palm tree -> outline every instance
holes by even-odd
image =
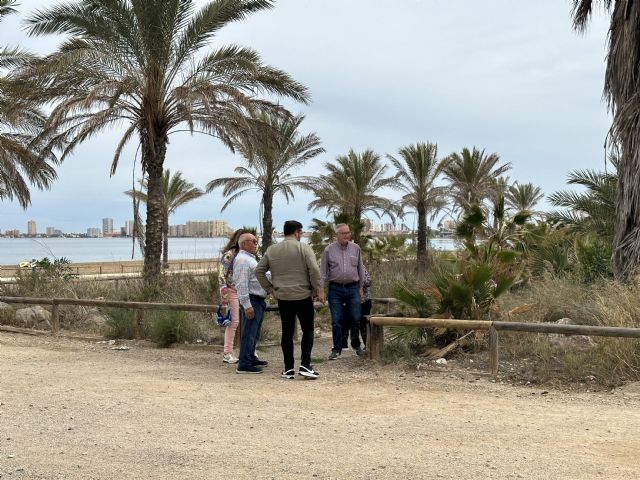
[[[319,137],[314,133],[302,136],[298,129],[305,117],[297,116],[289,119],[261,112],[255,119],[268,125],[266,132],[271,131],[272,135],[263,135],[260,139],[244,138],[239,141],[236,148],[244,158],[246,165],[234,169],[238,176],[218,178],[207,183],[206,191],[210,192],[219,187],[223,187],[223,195],[228,198],[221,211],[225,210],[231,203],[249,191],[257,191],[261,193],[262,223],[262,249],[263,253],[272,244],[273,220],[273,199],[276,194],[282,194],[287,202],[294,197],[293,189],[307,184],[306,177],[297,177],[292,175],[292,171],[303,166],[311,159],[324,152]]]
[[[521,184],[517,182],[508,187],[505,193],[505,199],[508,206],[517,211],[530,211],[532,214],[537,213],[534,208],[537,204],[544,196],[544,195],[539,187],[534,187],[532,183],[525,183]]]
[[[113,175],[125,144],[134,139],[139,142],[142,168],[147,180],[148,193],[144,277],[147,284],[155,283],[160,273],[160,258],[162,249],[163,195],[162,176],[170,135],[181,129],[216,137],[231,148],[239,136],[253,134],[249,114],[262,110],[285,114],[284,109],[276,103],[259,98],[263,94],[287,97],[304,102],[308,101],[307,89],[283,72],[264,64],[254,50],[233,45],[223,46],[211,51],[204,51],[224,25],[245,19],[249,14],[273,7],[273,0],[209,0],[196,12],[196,0],[82,0],[62,3],[35,12],[26,22],[31,35],[62,34],[67,37],[55,52],[32,64],[20,72],[21,79],[36,79],[39,87],[32,89],[37,98],[55,104],[49,119],[50,127],[62,130],[55,141],[68,141],[69,145],[61,147],[63,160],[81,143],[106,129],[122,125],[126,128],[115,150],[111,168]]]
[[[40,189],[48,189],[57,175],[52,165],[57,163],[55,156],[45,150],[40,150],[41,145],[34,142],[34,138],[44,127],[44,118],[35,103],[22,97],[19,85],[12,81],[11,77],[3,76],[0,79],[0,199],[17,200],[21,207],[26,209],[31,202],[29,183]],[[33,58],[33,57],[17,48],[2,48],[0,52],[0,70],[19,66]],[[16,2],[12,0],[0,0],[0,18],[16,11],[12,7]]]
[[[608,35],[608,43],[607,64],[604,85],[604,95],[613,117],[611,132],[612,139],[620,151],[616,204],[616,219],[613,246],[614,273],[617,279],[628,280],[635,275],[640,267],[640,185],[637,172],[640,171],[640,153],[637,140],[640,135],[640,103],[638,94],[640,90],[640,51],[637,47],[637,33],[640,29],[640,3],[636,1],[590,0],[573,0],[573,24],[575,29],[579,31],[585,30],[594,10],[601,6],[612,15]]]
[[[324,163],[328,173],[317,178],[311,179],[306,187],[317,197],[309,203],[310,210],[326,209],[328,213],[336,216],[341,214],[351,218],[354,223],[361,224],[364,212],[373,212],[379,218],[383,215],[389,215],[394,221],[396,214],[400,213],[399,207],[390,200],[379,195],[379,191],[385,188],[396,188],[398,184],[397,174],[392,176],[387,176],[387,166],[381,163],[381,159],[379,155],[368,149],[359,155],[352,148],[347,155],[338,156],[335,163]],[[359,231],[353,231],[354,242],[360,243],[361,237]]]
[[[442,171],[445,177],[449,182],[450,190],[449,194],[454,201],[458,210],[466,211],[473,205],[481,205],[483,201],[490,196],[495,186],[495,179],[510,169],[510,163],[499,165],[500,159],[496,152],[488,155],[483,150],[479,150],[473,147],[472,151],[464,147],[461,153],[453,153],[443,161]]]
[[[14,13],[17,11],[11,6],[16,5],[16,0],[0,0],[0,18],[9,14]]]
[[[565,209],[547,213],[547,220],[552,223],[556,223],[573,231],[603,239],[611,243],[614,237],[616,219],[615,215],[618,184],[618,176],[615,171],[606,173],[589,170],[576,170],[569,174],[567,183],[574,185],[580,185],[587,188],[585,192],[565,191],[555,192],[548,197],[552,205]],[[613,166],[617,166],[617,161],[613,160]]]
[[[197,188],[191,183],[182,178],[182,174],[179,170],[172,176],[170,170],[166,169],[163,174],[162,181],[163,193],[161,206],[163,218],[162,224],[163,256],[163,268],[168,268],[168,247],[169,217],[181,206],[204,195],[204,193],[201,189]],[[148,183],[147,179],[140,180],[141,190],[129,190],[123,193],[148,205]]]
[[[402,204],[411,208],[416,211],[418,228],[417,237],[417,262],[419,271],[424,272],[429,262],[427,246],[428,241],[427,234],[427,217],[429,213],[432,219],[446,206],[445,191],[444,187],[435,186],[435,182],[440,174],[442,165],[437,158],[437,145],[429,143],[417,143],[402,148],[398,151],[401,161],[390,155],[388,157],[397,171],[398,177],[398,188],[405,194],[402,198]]]

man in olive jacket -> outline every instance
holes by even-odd
[[[281,346],[284,359],[283,379],[295,379],[293,339],[296,317],[298,317],[302,331],[301,348],[301,363],[298,374],[306,378],[315,379],[319,376],[310,364],[314,338],[314,309],[312,297],[320,288],[320,272],[313,251],[309,245],[299,242],[302,235],[302,224],[294,219],[284,223],[284,241],[270,246],[256,267],[256,277],[261,286],[275,297],[278,303],[282,326]],[[271,281],[266,276],[267,270],[271,272]]]

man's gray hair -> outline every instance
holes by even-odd
[[[340,223],[335,226],[334,230],[337,234],[338,229],[342,228],[340,227],[345,227],[350,228],[348,224],[344,223]]]

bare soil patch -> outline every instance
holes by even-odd
[[[593,393],[572,393],[494,383],[482,373],[451,370],[404,371],[398,366],[383,366],[362,360],[349,351],[339,361],[314,364],[322,375],[318,381],[282,380],[280,347],[269,347],[261,356],[271,362],[264,375],[238,375],[211,349],[157,349],[144,344],[128,343],[129,350],[114,350],[107,344],[68,339],[0,333],[0,479],[216,479],[312,479],[496,478],[559,479],[592,478],[621,479],[640,478],[640,408],[640,397],[632,389]],[[313,356],[324,357],[330,348],[326,338],[318,340]]]

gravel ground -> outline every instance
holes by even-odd
[[[322,376],[318,381],[280,379],[281,360],[279,347],[268,347],[261,356],[272,362],[263,375],[235,375],[233,367],[221,363],[221,355],[206,349],[157,349],[133,341],[126,352],[104,343],[0,333],[0,478],[4,479],[307,479],[416,479],[421,478],[640,479],[640,395],[631,388],[605,393],[573,393],[497,384],[483,374],[449,369],[405,372],[397,366],[382,366],[358,359],[351,351],[335,362],[315,363]],[[318,340],[314,355],[329,353],[328,338]]]

